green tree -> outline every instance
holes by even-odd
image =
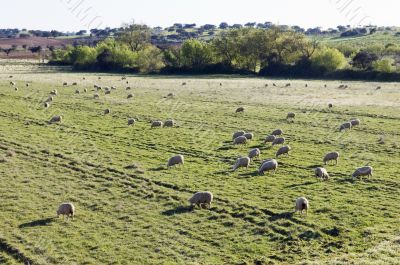
[[[184,42],[181,48],[182,65],[188,67],[195,69],[200,69],[212,63],[214,58],[212,49],[210,45],[205,42],[193,39],[191,39]]]
[[[136,52],[143,50],[150,45],[152,45],[150,43],[151,29],[146,25],[139,24],[135,24],[133,21],[131,24],[127,24],[123,27],[122,31],[118,33],[118,37],[117,39],[121,42],[129,46],[131,50],[131,51]]]
[[[334,48],[324,47],[318,50],[317,50],[315,54],[311,57],[311,63],[314,68],[325,71],[331,72],[345,67],[347,63],[345,56],[338,50]]]
[[[390,58],[386,58],[372,62],[372,69],[378,72],[387,73],[391,73],[395,71],[396,69],[394,66],[394,60]]]

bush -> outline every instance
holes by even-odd
[[[338,50],[334,48],[329,48],[325,47],[323,48],[318,50],[311,58],[311,64],[312,68],[326,72],[331,72],[335,71],[339,69],[343,69],[347,64],[347,61],[344,55]]]
[[[375,71],[383,73],[391,73],[395,71],[396,70],[394,66],[394,61],[393,59],[385,58],[387,59],[383,59],[375,61],[372,63],[372,67]]]

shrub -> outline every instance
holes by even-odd
[[[347,61],[344,55],[338,50],[334,48],[329,48],[325,47],[323,48],[318,50],[311,58],[311,62],[312,68],[319,70],[330,72],[332,72],[345,67],[347,63]]]
[[[383,73],[391,73],[395,71],[396,70],[394,66],[394,60],[390,58],[387,58],[379,60],[373,62],[372,65],[373,70]]]

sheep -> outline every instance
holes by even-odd
[[[296,115],[295,113],[291,112],[290,111],[287,115],[286,119],[294,119]]]
[[[62,117],[61,115],[57,115],[55,116],[54,116],[50,119],[49,124],[62,122]]]
[[[285,142],[285,138],[283,137],[278,137],[280,138],[276,138],[272,143],[272,146],[277,145],[284,144]]]
[[[361,124],[361,121],[358,119],[352,119],[350,122],[352,126],[352,127],[357,126]]]
[[[355,178],[359,177],[361,180],[363,176],[367,176],[369,177],[373,175],[373,168],[370,166],[366,166],[358,168],[357,168],[352,175],[353,178]]]
[[[265,84],[265,87],[268,87],[268,84]]]
[[[174,120],[168,120],[164,122],[164,127],[174,127],[176,123]]]
[[[151,128],[158,127],[163,127],[163,122],[161,121],[152,121],[152,123]]]
[[[55,99],[51,96],[49,96],[47,100],[44,102],[51,102]]]
[[[136,121],[134,118],[129,118],[128,121],[128,126],[133,125],[137,122]]]
[[[259,158],[260,154],[261,154],[260,149],[256,148],[255,148],[251,150],[250,149],[248,156],[250,159]]]
[[[283,134],[283,130],[279,129],[276,130],[271,133],[271,135],[278,136],[282,135]]]
[[[306,89],[308,86],[307,82],[305,85]]]
[[[15,87],[14,90],[17,91],[19,90],[18,87]]]
[[[97,94],[94,94],[93,98],[94,96],[94,99],[99,99],[100,98],[99,94],[95,93]]]
[[[239,168],[241,167],[245,167],[248,168],[250,164],[251,158],[249,157],[241,157],[237,159],[235,164],[232,169],[234,171],[235,171]]]
[[[315,176],[321,179],[322,180],[327,180],[329,179],[329,175],[326,169],[321,167],[319,167],[315,169]]]
[[[50,106],[51,105],[47,102],[45,102],[44,105],[45,108],[49,108]]]
[[[77,88],[77,90],[75,90],[75,94],[80,94],[80,92]]]
[[[301,197],[297,199],[296,198],[295,207],[295,214],[298,210],[300,214],[303,214],[304,210],[306,215],[307,215],[309,207],[309,203],[307,199],[305,197]]]
[[[246,144],[247,142],[247,138],[244,136],[240,136],[236,138],[233,140],[234,145]]]
[[[105,92],[106,91],[110,91],[111,89],[108,87],[104,87]]]
[[[58,91],[55,89],[49,93],[51,94],[49,95],[57,96],[58,95]]]
[[[271,159],[269,160],[263,161],[261,165],[258,170],[258,174],[263,176],[265,171],[269,171],[274,170],[274,174],[275,173],[278,167],[278,163],[275,159]]]
[[[63,86],[68,86],[68,84],[69,83],[65,82],[64,81]]]
[[[276,138],[276,136],[272,135],[270,135],[266,137],[264,141],[264,143],[268,143],[271,142],[272,143]]]
[[[288,83],[284,86],[286,87],[290,87],[291,85],[292,84]]]
[[[96,88],[97,91],[101,91],[102,89],[102,87],[100,86]]]
[[[16,86],[16,83],[14,82],[10,82],[11,87],[12,86]]]
[[[339,130],[340,132],[347,129],[351,129],[352,127],[352,126],[351,122],[345,122],[347,123],[343,123],[340,127]]]
[[[109,91],[105,91],[105,95],[107,95],[111,94],[111,91],[107,90]]]
[[[203,207],[205,204],[209,210],[211,208],[211,204],[213,200],[213,195],[211,192],[207,191],[203,192],[198,192],[193,195],[188,201],[190,202],[192,208],[193,207],[197,205],[199,207]]]
[[[233,132],[232,140],[233,140],[238,137],[241,136],[243,136],[245,133],[245,131],[238,131],[234,133]]]
[[[290,150],[291,152],[291,147],[289,146],[284,146],[282,147],[277,151],[276,156],[277,157],[281,156],[279,155],[287,154],[288,157],[289,155]]]
[[[382,89],[381,88],[381,86],[379,86],[375,89],[378,90]]]
[[[25,83],[27,84],[24,86],[29,87],[29,83]]]
[[[133,98],[133,94],[129,93],[131,94],[128,94],[127,99]]]
[[[184,159],[183,155],[176,155],[178,156],[174,156],[170,158],[167,164],[167,167],[170,168],[177,165],[184,165]]]
[[[247,138],[247,140],[252,140],[254,138],[254,134],[252,133],[245,133],[243,136]]]
[[[333,108],[333,104],[331,103],[329,103],[328,106],[328,108]]]
[[[325,84],[324,87],[327,88],[327,84]]]
[[[131,90],[131,87],[128,86],[127,88],[126,86],[126,90]]]
[[[117,90],[117,88],[113,86],[111,86],[111,90]]]
[[[57,211],[57,217],[58,217],[61,215],[63,215],[64,219],[66,215],[68,219],[70,216],[73,220],[74,218],[75,212],[75,208],[73,204],[71,203],[62,203],[59,207]]]
[[[236,113],[244,112],[245,108],[244,110],[244,107],[239,107],[236,109]]]
[[[111,112],[111,110],[107,108],[107,109],[104,110],[104,115],[110,114]]]
[[[335,165],[337,165],[338,161],[338,160],[340,156],[339,152],[329,152],[331,153],[327,153],[323,159],[324,164],[327,165],[328,162],[331,161],[335,160]]]
[[[275,88],[277,86],[274,82],[273,85]]]
[[[71,85],[76,86],[78,85],[77,82],[75,82]]]
[[[85,87],[84,89],[84,93],[87,93],[88,91]]]
[[[184,86],[188,83],[184,82],[183,81],[182,86]]]
[[[176,95],[174,93],[170,93],[166,96],[169,97],[174,97]]]
[[[98,76],[98,80],[101,80],[103,78],[99,77]]]

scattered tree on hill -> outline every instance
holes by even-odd
[[[119,33],[118,40],[126,44],[130,47],[131,51],[136,52],[145,49],[150,43],[150,37],[151,33],[150,28],[146,25],[136,24],[133,22],[130,24],[128,24],[124,26],[123,30]]]
[[[356,54],[352,60],[353,67],[354,66],[363,69],[370,69],[372,65],[372,63],[378,60],[378,56],[376,54],[367,52],[365,51],[361,51]]]

